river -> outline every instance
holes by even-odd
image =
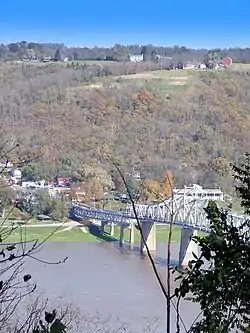
[[[102,319],[109,318],[105,326],[117,327],[123,323],[130,328],[129,332],[166,332],[166,304],[147,257],[140,257],[138,249],[132,251],[125,247],[121,248],[115,243],[104,243],[50,243],[44,244],[42,249],[36,256],[41,259],[55,262],[67,256],[68,260],[62,264],[56,265],[46,264],[30,259],[26,264],[25,270],[31,274],[33,279],[38,285],[38,292],[56,303],[59,298],[62,306],[70,302],[76,307],[80,308],[82,314],[89,318],[99,312]],[[198,313],[198,307],[192,303],[182,302],[181,307],[181,316],[188,328]],[[166,245],[158,244],[155,258],[158,269],[164,281],[166,281],[166,270],[165,266],[166,256]],[[174,260],[178,259],[179,244],[173,242],[172,249],[172,256]],[[171,332],[175,332],[175,312],[172,308],[172,327]],[[97,330],[86,329],[86,332],[94,332]],[[147,325],[154,327],[151,331]],[[186,332],[182,328],[181,332]],[[111,329],[107,331],[113,332]]]

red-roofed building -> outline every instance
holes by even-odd
[[[67,178],[62,177],[58,177],[58,185],[61,186],[65,186],[69,183],[69,179]]]
[[[233,63],[231,58],[230,57],[226,57],[222,60],[222,64],[225,66],[229,66],[233,64],[231,63]]]

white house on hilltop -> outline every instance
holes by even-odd
[[[139,54],[141,55],[137,55],[129,54],[129,58],[131,62],[142,62],[143,60],[143,55]]]

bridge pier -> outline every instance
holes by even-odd
[[[111,221],[110,228],[110,234],[113,238],[115,232],[114,225],[113,221],[112,223]]]
[[[120,227],[120,237],[119,244],[121,247],[124,243],[124,231],[125,227],[126,226],[122,225]]]
[[[179,255],[179,266],[186,267],[188,266],[188,262],[191,260],[195,259],[193,253],[198,257],[199,253],[198,245],[192,240],[192,236],[197,236],[198,232],[195,230],[190,229],[182,228],[181,233],[181,239]]]
[[[104,234],[105,230],[105,225],[106,225],[105,221],[101,221],[100,231],[102,235]]]
[[[155,223],[146,222],[142,222],[141,224],[142,232],[143,235],[149,250],[150,251],[156,251],[156,227]],[[145,252],[146,248],[144,243],[143,242],[142,238],[141,237],[141,242],[140,251],[142,255]]]
[[[130,235],[129,239],[130,247],[133,247],[134,243],[134,236],[135,238],[134,229],[135,228],[134,223],[131,223],[130,226],[129,231],[130,229]]]

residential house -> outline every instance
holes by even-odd
[[[198,65],[198,68],[201,69],[205,69],[208,67],[204,64],[202,63]]]
[[[172,60],[172,57],[167,56],[163,55],[161,55],[157,54],[156,57],[159,61],[161,59]]]
[[[13,169],[11,172],[11,175],[13,175],[9,178],[16,184],[18,184],[21,180],[22,174],[21,170],[17,169]]]
[[[49,56],[50,57],[45,57],[41,60],[45,63],[50,62],[52,58]]]
[[[69,178],[60,177],[59,176],[57,180],[58,182],[58,186],[62,187],[66,187],[69,186],[70,182]]]
[[[184,65],[184,69],[195,69],[196,67],[196,65],[192,63],[187,63]]]
[[[143,55],[139,54],[141,55],[137,55],[129,54],[129,58],[130,62],[142,62],[143,60]]]
[[[4,162],[0,162],[0,167],[5,169],[9,170],[13,169],[13,163],[8,161]]]
[[[45,188],[45,180],[43,180],[36,182],[30,181],[22,182],[21,185],[22,187],[27,188]]]

